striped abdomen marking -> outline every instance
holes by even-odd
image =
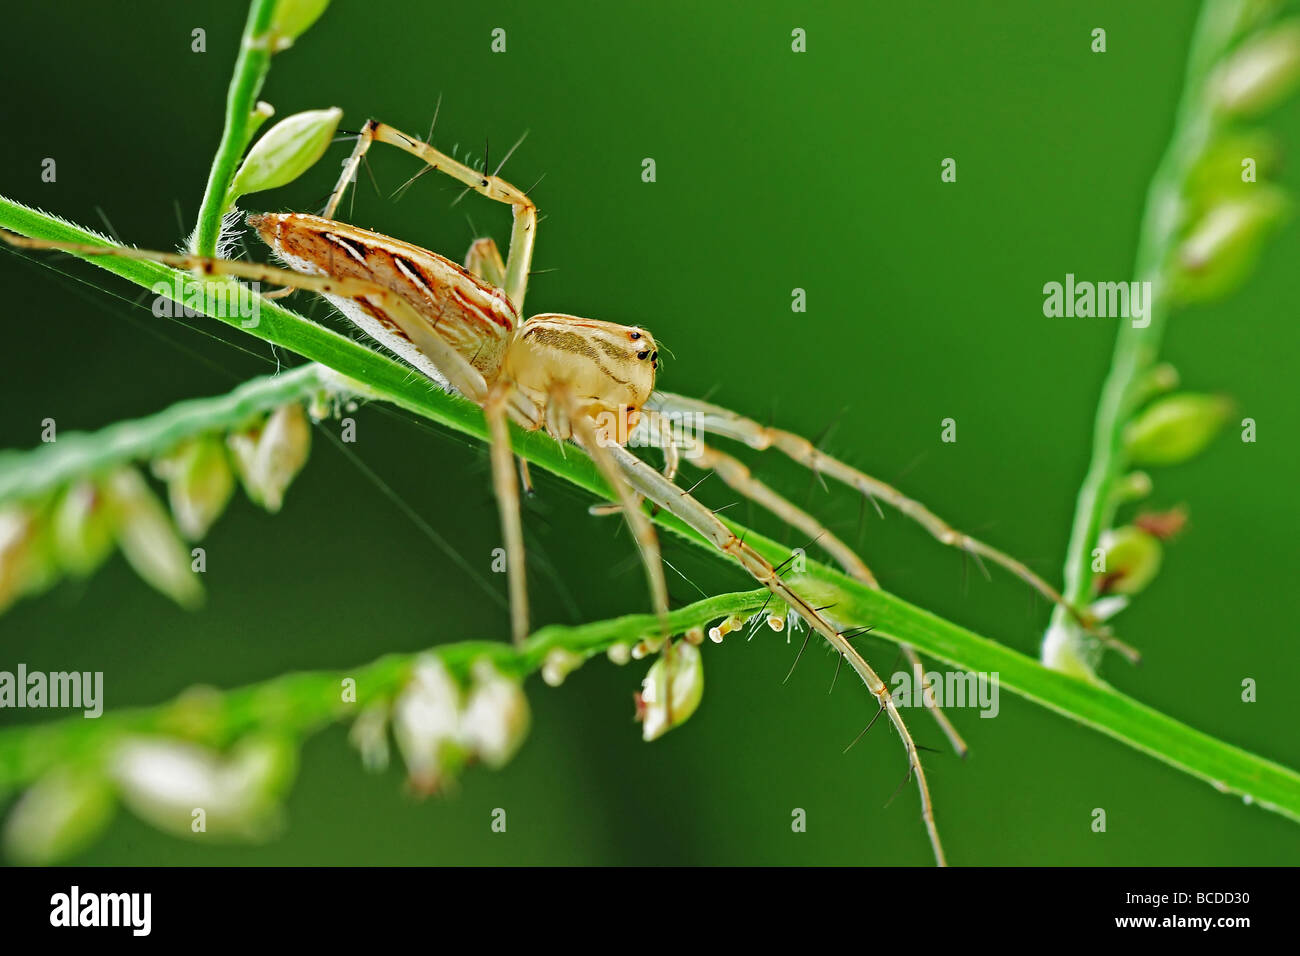
[[[437,333],[490,379],[496,375],[509,337],[518,323],[517,313],[503,292],[492,287],[452,261],[420,247],[339,222],[303,213],[250,215],[248,221],[279,256],[295,269],[369,281],[391,290],[415,309]],[[380,297],[366,297],[357,304],[398,338],[410,342],[386,314]]]

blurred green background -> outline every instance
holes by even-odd
[[[1097,281],[1129,278],[1144,188],[1167,140],[1196,5],[1182,2],[824,4],[524,3],[335,2],[322,21],[275,62],[263,95],[282,114],[337,104],[354,130],[370,115],[423,135],[442,95],[435,142],[464,156],[498,155],[529,129],[504,174],[533,193],[544,214],[529,311],[564,311],[648,326],[670,350],[659,383],[813,435],[834,424],[826,448],[907,489],[948,519],[1058,578],[1075,495],[1086,464],[1093,411],[1115,334],[1110,320],[1043,318],[1041,285],[1070,273]],[[783,687],[795,648],[766,632],[705,650],[707,694],[688,726],[649,746],[640,741],[630,705],[644,667],[593,662],[557,690],[530,684],[535,726],[522,752],[504,771],[470,770],[453,796],[419,802],[406,795],[399,769],[368,776],[338,727],[308,741],[282,835],[266,846],[206,845],[161,836],[125,813],[79,862],[232,864],[739,863],[929,864],[913,788],[885,807],[906,769],[896,738],[882,722],[847,755],[840,753],[872,712],[869,697],[850,679],[827,695],[834,660],[812,650]],[[275,518],[238,499],[208,538],[207,607],[187,615],[139,582],[119,558],[83,585],[66,583],[0,618],[0,668],[104,670],[109,708],[163,701],[194,682],[226,687],[470,637],[507,637],[507,615],[320,434],[311,461]],[[1110,659],[1105,676],[1123,690],[1202,729],[1291,766],[1300,765],[1295,635],[1296,434],[1294,269],[1300,233],[1293,225],[1268,247],[1257,276],[1230,300],[1177,315],[1164,350],[1190,388],[1229,391],[1259,424],[1259,443],[1241,444],[1234,430],[1189,465],[1158,473],[1153,505],[1189,504],[1192,520],[1157,580],[1118,625],[1147,655],[1140,670]],[[10,6],[0,41],[7,72],[0,192],[95,228],[101,211],[127,242],[170,249],[191,229],[217,138],[244,5],[227,2],[97,4]],[[997,720],[953,713],[973,752],[960,763],[923,712],[910,718],[928,759],[940,827],[952,862],[971,864],[1286,864],[1300,860],[1300,828],[1006,693]],[[77,262],[4,256],[3,447],[31,447],[46,416],[64,430],[91,429],[226,388],[295,358],[197,319],[189,329],[132,303],[139,291]],[[796,467],[746,453],[762,478],[813,509],[862,550],[888,590],[1033,655],[1049,608],[1003,572],[990,582],[894,513],[881,520],[844,488],[827,492]],[[375,406],[359,411],[356,453],[504,593],[504,579],[487,572],[498,532],[484,448]],[[618,520],[588,517],[585,497],[541,473],[526,516],[535,622],[582,622],[649,607],[641,572]],[[425,175],[398,203],[387,196],[419,168],[409,156],[379,148],[370,154],[381,197],[363,173],[352,220],[460,258],[476,227],[505,243],[509,213]],[[671,536],[665,540],[674,600],[748,586],[740,574]],[[282,191],[250,197],[253,208],[318,210],[350,147],[338,143],[312,173]],[[1300,109],[1294,103],[1268,119],[1290,156],[1300,144]],[[795,544],[782,525],[741,504],[729,514]],[[894,646],[863,643],[877,669],[894,671]],[[735,499],[716,479],[698,491],[715,508]],[[1108,29],[1108,53],[1090,53],[1090,29]],[[958,443],[939,443],[940,419],[957,419]],[[942,158],[957,158],[958,182],[940,183]],[[1240,702],[1242,678],[1258,680],[1258,703]],[[790,52],[791,28],[807,30],[808,53]],[[807,314],[791,314],[792,288],[807,289]],[[1092,808],[1106,808],[1108,833],[1090,832]],[[40,182],[42,158],[57,159],[57,183]],[[490,831],[494,807],[508,810],[508,833]],[[507,30],[507,53],[489,52],[494,27]],[[194,27],[207,30],[207,53],[189,51]],[[791,833],[792,809],[808,811],[807,833]],[[641,182],[642,158],[656,159],[658,182]],[[6,726],[33,715],[3,711]]]

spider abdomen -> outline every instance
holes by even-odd
[[[391,290],[413,308],[435,331],[490,380],[497,375],[508,341],[518,322],[517,313],[505,294],[459,265],[429,250],[337,221],[302,213],[250,215],[248,221],[282,260],[298,271],[368,281]],[[407,336],[389,315],[382,300],[371,296],[348,300],[338,295],[328,298],[363,331],[426,373],[430,372]]]

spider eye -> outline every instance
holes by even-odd
[[[630,339],[635,341],[641,338],[641,333],[638,331],[632,331],[630,334]]]
[[[639,360],[645,360],[649,355],[649,351],[642,351],[636,354]]]
[[[651,357],[651,361],[657,361],[658,354],[657,350],[652,353]]]

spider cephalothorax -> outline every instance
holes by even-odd
[[[639,328],[560,314],[541,314],[526,320],[506,352],[502,376],[519,395],[514,405],[532,405],[524,414],[544,414],[546,431],[562,441],[572,437],[572,429],[564,419],[562,406],[548,400],[557,387],[567,388],[574,398],[576,412],[593,420],[603,440],[624,444],[640,419],[642,409],[653,391],[658,355],[653,337]]]

